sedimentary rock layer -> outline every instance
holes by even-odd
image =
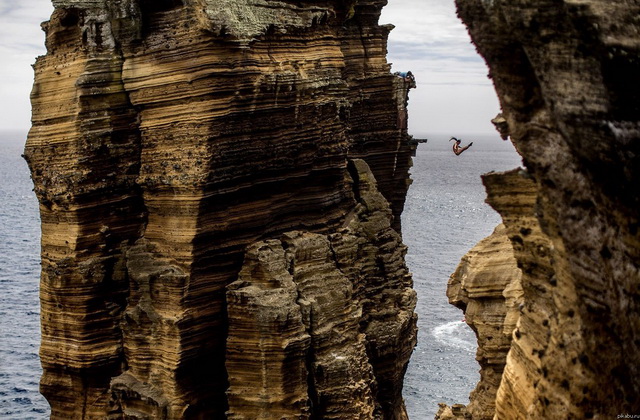
[[[495,403],[497,419],[541,418],[613,418],[624,413],[640,413],[640,293],[640,243],[638,232],[640,129],[640,21],[639,2],[596,0],[505,1],[457,0],[458,11],[489,67],[509,133],[524,162],[535,192],[528,212],[534,215],[543,235],[533,239],[530,216],[517,220],[524,207],[509,205],[508,193],[515,175],[489,178],[489,202],[503,215],[522,275],[524,306]]]
[[[386,38],[391,27],[377,25],[384,1],[142,0],[54,0],[54,15],[45,24],[47,55],[37,59],[32,97],[33,123],[25,151],[40,204],[42,223],[42,391],[52,405],[52,418],[94,418],[132,416],[162,418],[220,418],[229,410],[226,340],[229,328],[227,316],[227,286],[239,278],[248,245],[261,241],[280,240],[286,232],[298,231],[330,236],[347,224],[360,200],[347,166],[349,159],[359,158],[368,163],[381,193],[391,205],[391,225],[399,232],[411,154],[406,127],[407,83],[391,74],[386,59]],[[384,304],[395,301],[391,293],[375,294],[396,276],[381,272],[374,282],[366,282],[358,275],[345,275],[353,283],[353,308],[362,307],[364,316],[357,333],[366,335],[366,353],[376,387],[371,397],[384,415],[402,417],[401,386],[404,367],[416,333],[396,328],[411,311],[384,315]],[[299,345],[291,352],[313,351],[302,343],[314,339],[313,331],[297,329],[285,331]],[[398,250],[368,238],[379,259],[378,264],[397,257]]]
[[[490,236],[480,242],[464,256],[449,280],[447,291],[449,302],[463,310],[466,323],[471,327],[477,336],[478,344],[476,359],[480,365],[480,381],[470,396],[470,404],[465,408],[474,420],[494,419],[496,394],[502,378],[507,355],[511,347],[512,335],[519,317],[522,300],[521,272],[517,264],[508,234],[508,228],[500,224]],[[445,418],[441,413],[440,418]]]
[[[258,242],[250,246],[237,281],[227,287],[229,327],[226,364],[229,377],[229,418],[248,419],[263,418],[308,418],[343,419],[406,418],[401,397],[402,377],[416,338],[415,296],[410,276],[404,263],[405,248],[390,224],[391,215],[385,200],[377,190],[371,173],[363,161],[355,161],[353,166],[359,203],[345,227],[338,232],[327,235],[295,231],[284,234],[281,238]]]
[[[506,406],[510,408],[511,412],[500,414],[510,416],[516,413],[524,417],[534,401],[538,387],[544,383],[550,373],[541,367],[545,358],[552,332],[570,337],[572,324],[566,319],[560,331],[556,323],[551,321],[555,307],[554,295],[560,294],[562,284],[558,287],[553,260],[553,246],[549,238],[542,230],[536,214],[537,189],[533,180],[525,170],[517,169],[510,172],[499,174],[492,173],[482,177],[488,194],[487,202],[502,215],[505,228],[505,234],[511,242],[517,266],[512,269],[521,271],[521,282],[516,288],[519,310],[515,311],[511,307],[510,317],[506,318],[504,326],[513,334],[511,345],[502,377],[496,396],[496,414]],[[551,373],[560,377],[568,373],[566,369]],[[581,345],[574,337],[572,345]],[[505,290],[505,297],[514,290]]]

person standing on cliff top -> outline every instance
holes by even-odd
[[[402,79],[409,88],[416,88],[416,83],[415,78],[411,71],[406,71],[408,72],[394,72],[394,75]]]
[[[463,147],[460,147],[461,143],[461,140],[454,137],[451,137],[449,141],[454,140],[455,142],[453,146],[453,150],[454,154],[459,155],[473,145],[473,142],[470,142],[467,146]]]

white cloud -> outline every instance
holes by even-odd
[[[0,0],[0,56],[2,60],[0,64],[0,119],[0,128],[5,130],[14,129],[26,131],[30,125],[30,107],[29,96],[33,82],[33,71],[31,66],[35,61],[36,57],[45,53],[44,40],[45,36],[40,27],[40,23],[48,19],[53,9],[50,0]]]
[[[428,133],[449,133],[453,135],[461,133],[495,133],[490,121],[500,110],[491,82],[487,77],[488,71],[483,59],[477,54],[464,26],[456,16],[454,0],[389,0],[389,4],[384,8],[380,22],[395,24],[395,29],[390,33],[388,49],[388,61],[393,63],[393,71],[412,71],[416,78],[418,87],[410,93],[409,112],[409,126],[411,134],[422,136]]]

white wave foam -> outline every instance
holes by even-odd
[[[471,352],[475,352],[477,347],[474,334],[469,334],[468,326],[465,322],[457,321],[451,321],[437,326],[433,329],[432,333],[436,340],[442,344],[465,350]]]

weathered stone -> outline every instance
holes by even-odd
[[[525,170],[517,169],[503,174],[492,173],[482,176],[488,195],[487,202],[502,215],[506,230],[505,234],[511,242],[518,268],[512,269],[521,271],[521,282],[505,289],[505,327],[509,325],[509,334],[513,333],[513,339],[498,391],[492,388],[492,393],[497,405],[512,407],[513,412],[522,417],[533,402],[536,387],[544,377],[540,362],[544,358],[548,344],[544,341],[550,337],[552,324],[548,321],[555,302],[549,300],[553,295],[555,272],[552,263],[552,245],[547,235],[543,233],[536,215],[537,187]],[[496,406],[496,414],[501,409]],[[487,414],[494,415],[487,410]]]
[[[509,128],[507,120],[505,119],[501,113],[500,113],[490,121],[492,122],[492,123],[500,134],[502,139],[504,140],[508,140],[509,136]]]
[[[401,394],[402,376],[416,340],[415,293],[411,288],[411,279],[402,258],[405,250],[397,234],[390,226],[391,215],[388,205],[376,188],[373,176],[363,161],[354,161],[353,172],[359,202],[354,215],[340,232],[327,235],[295,231],[284,234],[281,239],[257,242],[250,247],[238,280],[227,287],[229,333],[227,348],[227,371],[229,375],[229,418],[247,419],[262,418],[391,419],[407,418]],[[371,237],[383,238],[384,245],[376,243]],[[381,270],[377,262],[387,258]]]
[[[463,404],[453,404],[451,407],[443,403],[439,403],[439,409],[435,416],[435,420],[469,420],[473,418],[466,408]]]
[[[524,303],[497,395],[495,419],[552,418],[613,418],[622,414],[640,412],[640,348],[640,296],[637,292],[640,276],[640,242],[638,233],[640,130],[640,31],[640,3],[602,0],[562,1],[457,0],[459,15],[467,25],[475,45],[488,64],[513,143],[523,157],[527,172],[485,177],[490,204],[501,213],[521,271]],[[517,201],[524,177],[529,179],[530,198],[521,204]]]
[[[451,276],[447,290],[449,302],[463,310],[466,322],[475,332],[478,342],[476,358],[480,365],[480,381],[470,396],[470,403],[465,409],[473,419],[494,419],[496,393],[501,381],[508,351],[511,347],[511,338],[519,316],[519,306],[522,302],[521,272],[517,265],[512,246],[507,235],[507,228],[500,224],[491,235],[480,242],[463,257],[455,272]]]
[[[307,387],[308,380],[307,361],[309,357],[310,338],[308,326],[304,326],[297,288],[290,270],[290,265],[281,241],[272,239],[254,244],[247,250],[243,267],[236,281],[228,286],[227,297],[227,310],[229,321],[229,332],[226,349],[226,367],[230,385],[227,391],[229,406],[227,418],[235,419],[279,418],[292,419],[309,419],[311,414],[310,396]]]
[[[226,372],[227,286],[238,279],[247,246],[258,241],[281,238],[283,233],[297,230],[324,235],[336,234],[352,217],[358,204],[347,162],[355,157],[367,161],[390,208],[384,213],[398,233],[411,162],[406,109],[409,85],[391,74],[386,58],[386,39],[391,27],[377,25],[384,0],[346,2],[334,0],[315,2],[245,0],[239,1],[179,0],[55,0],[52,18],[45,24],[47,55],[37,59],[32,97],[33,123],[25,151],[40,204],[42,227],[42,391],[51,405],[53,419],[114,417],[219,418],[229,410]],[[371,339],[369,362],[376,376],[383,412],[402,411],[400,393],[405,362],[416,338],[410,334],[413,312],[407,304],[402,323],[390,318],[388,325],[377,312],[384,308],[367,309],[365,324]],[[396,269],[404,247],[382,248],[390,243],[378,238],[373,246],[390,267]],[[354,296],[371,295],[371,304],[396,302],[395,290],[380,298],[360,279],[354,283]],[[305,340],[291,324],[292,358]],[[292,397],[301,408],[304,412],[304,399]]]

